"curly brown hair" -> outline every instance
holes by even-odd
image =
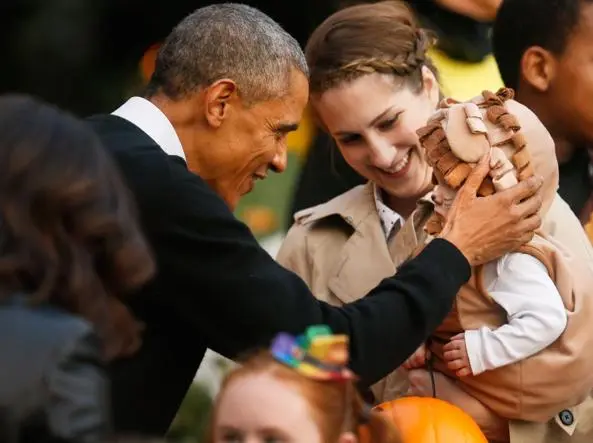
[[[0,298],[19,293],[25,294],[32,304],[51,303],[90,320],[102,337],[107,358],[135,352],[139,346],[141,328],[120,298],[147,282],[154,272],[154,262],[139,227],[132,199],[115,166],[93,131],[77,118],[34,98],[22,95],[6,95],[0,98]]]

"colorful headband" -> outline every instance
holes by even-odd
[[[344,335],[334,335],[329,327],[322,325],[308,327],[304,334],[296,337],[286,333],[279,333],[274,340],[271,347],[271,354],[276,360],[294,369],[301,374],[311,379],[323,381],[334,381],[353,380],[357,377],[346,366],[348,359],[348,337]]]

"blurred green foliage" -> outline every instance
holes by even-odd
[[[280,174],[271,172],[266,180],[257,182],[254,190],[242,198],[236,209],[235,214],[241,220],[243,211],[251,206],[266,206],[273,210],[278,224],[277,229],[283,231],[287,229],[286,222],[286,215],[290,209],[294,186],[301,168],[301,164],[297,154],[289,151],[288,156],[288,165],[286,170]]]
[[[212,405],[212,400],[208,391],[203,385],[194,382],[187,394],[167,435],[167,442],[174,443],[200,443],[204,442]]]

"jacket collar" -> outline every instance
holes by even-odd
[[[366,184],[357,186],[327,202],[316,206],[299,211],[294,216],[295,222],[305,225],[310,224],[331,216],[339,216],[354,229],[358,230],[361,224],[369,218],[373,213],[377,214],[377,210],[375,202],[374,189],[373,182],[368,181]],[[433,204],[431,200],[431,191],[418,200],[417,208],[428,206],[432,208]],[[419,214],[418,210],[414,212],[416,219],[416,224],[422,220],[418,220]]]
[[[133,96],[112,113],[112,115],[125,119],[136,126],[150,137],[169,155],[177,156],[185,160],[185,156],[181,142],[174,128],[169,120],[158,107],[148,100],[143,97]]]
[[[327,202],[298,212],[294,216],[295,222],[303,224],[309,224],[335,215],[339,216],[348,224],[355,229],[370,215],[377,212],[375,207],[372,181],[365,184],[357,186]],[[377,222],[379,221],[377,215]]]
[[[374,199],[373,186],[371,182],[359,186],[321,205],[301,211],[295,215],[295,222],[308,225],[332,216],[338,216],[355,231],[344,244],[334,265],[328,280],[328,287],[332,293],[344,303],[350,303],[369,293],[382,280],[395,274],[397,267],[407,260],[424,240],[424,235],[418,235],[428,215],[432,214],[432,203],[429,195],[420,199],[417,210],[404,223],[398,231],[393,233],[387,242],[381,225]]]

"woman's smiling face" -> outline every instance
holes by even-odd
[[[428,119],[435,110],[439,97],[438,83],[431,72],[423,68],[424,87],[421,91],[415,92],[405,85],[398,85],[398,81],[391,75],[374,73],[366,75],[333,88],[312,99],[312,103],[321,122],[335,140],[337,145],[348,164],[361,175],[374,182],[389,195],[400,199],[418,198],[424,195],[431,187],[432,168],[428,165],[420,148],[416,130],[425,125]]]

